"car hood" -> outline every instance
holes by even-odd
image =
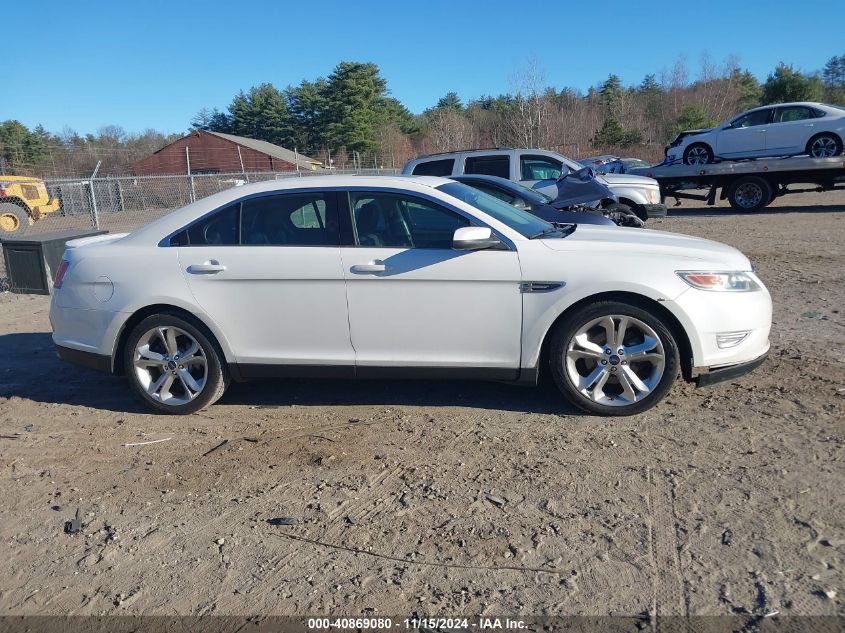
[[[713,241],[674,233],[642,229],[580,225],[573,233],[564,238],[542,240],[544,245],[555,251],[601,251],[616,255],[637,254],[674,258],[678,260],[678,265],[692,269],[705,269],[751,271],[751,264],[747,257],[738,250],[728,245]]]
[[[648,177],[629,174],[610,173],[597,176],[597,178],[603,179],[609,185],[645,186],[652,186],[657,187],[658,185],[657,181]]]
[[[679,133],[684,137],[688,136],[692,136],[706,133],[711,131],[716,128],[699,128],[701,129],[686,130]]]

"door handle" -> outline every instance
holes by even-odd
[[[358,264],[351,267],[351,272],[356,274],[377,273],[384,272],[388,269],[382,260],[373,260],[372,262],[365,264]]]
[[[804,127],[814,127],[814,124],[810,123],[806,123],[808,124],[804,124]]]
[[[187,271],[192,274],[215,274],[226,270],[226,266],[221,264],[215,260],[211,260],[201,264],[192,264],[188,266]]]
[[[766,129],[759,129],[761,130],[756,130],[757,133],[765,133],[766,131]]]

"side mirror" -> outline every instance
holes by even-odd
[[[491,229],[487,227],[460,227],[454,233],[452,247],[458,250],[480,250],[492,248],[498,248],[502,243],[498,238],[494,236]]]
[[[560,181],[566,179],[570,172],[570,170],[567,165],[561,165],[560,174],[557,180]]]
[[[530,209],[530,206],[524,199],[517,197],[510,204],[520,210],[527,211]]]

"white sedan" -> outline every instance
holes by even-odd
[[[688,165],[708,164],[718,159],[740,159],[783,156],[806,155],[816,158],[823,158],[842,154],[845,135],[845,107],[817,103],[799,102],[767,106],[749,110],[715,128],[697,131],[684,135],[667,149],[667,157],[673,161],[681,161]]]
[[[217,401],[230,381],[262,377],[471,378],[537,384],[538,373],[548,371],[562,393],[574,404],[596,414],[623,415],[644,411],[664,397],[679,373],[703,385],[738,376],[761,364],[769,348],[771,298],[744,254],[723,244],[676,234],[601,226],[553,225],[465,185],[439,177],[318,176],[255,183],[207,197],[128,234],[96,236],[70,242],[56,279],[50,315],[60,358],[126,376],[132,389],[147,406],[164,413],[192,413]]]

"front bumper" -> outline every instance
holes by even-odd
[[[667,216],[667,208],[665,204],[644,204],[642,206],[648,218],[663,218]]]
[[[746,362],[724,367],[717,368],[698,375],[693,380],[698,387],[708,386],[740,377],[752,371],[761,365],[765,361],[768,356],[768,351],[757,358]]]

